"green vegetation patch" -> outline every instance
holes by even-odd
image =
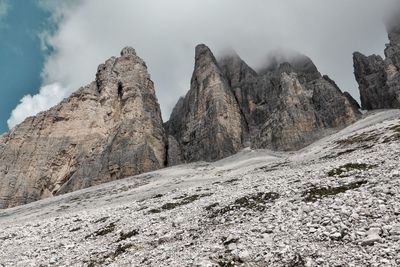
[[[213,210],[215,207],[219,206],[219,203],[214,203],[212,204],[211,204],[205,207],[204,209],[207,211]]]
[[[306,262],[300,254],[296,253],[289,263],[286,265],[289,267],[304,267],[306,266]]]
[[[221,257],[220,255],[216,261],[219,267],[234,267],[239,266],[240,263],[243,263],[239,260],[234,258],[233,256],[229,257],[225,257],[221,255]]]
[[[108,225],[96,231],[92,234],[86,236],[85,239],[90,238],[92,236],[103,236],[108,234],[114,231],[116,226],[114,222],[113,222]]]
[[[398,141],[400,141],[400,125],[396,125],[389,128],[389,130],[393,131],[394,133],[391,135],[385,138],[382,142],[383,143],[388,143]]]
[[[197,194],[190,196],[185,196],[176,198],[180,200],[176,202],[170,202],[165,204],[161,206],[161,208],[149,210],[149,213],[159,213],[166,210],[171,210],[181,206],[189,204],[201,198],[212,195],[211,193],[207,193],[205,194]]]
[[[354,170],[358,170],[362,171],[369,170],[377,166],[375,165],[370,165],[363,163],[347,163],[347,164],[340,166],[339,167],[332,170],[327,173],[329,177],[330,176],[334,176],[338,175],[338,176],[344,173]]]
[[[128,250],[127,249],[131,248],[134,245],[132,244],[127,244],[123,245],[119,244],[115,251],[114,250],[114,254],[113,257],[115,258],[124,253]]]
[[[390,128],[389,129],[397,133],[400,133],[400,124],[398,125],[396,125]]]
[[[121,232],[120,235],[119,239],[116,241],[118,242],[122,241],[137,235],[139,234],[139,231],[137,229],[133,229],[135,230],[132,230],[128,232],[124,233],[125,232]]]
[[[226,184],[232,184],[241,180],[237,178],[233,178],[235,179],[231,179],[224,182]]]
[[[266,172],[271,172],[277,170],[281,167],[289,166],[287,162],[279,162],[281,163],[277,163],[272,165],[268,165],[257,168],[256,169],[256,170],[260,170]]]
[[[102,223],[106,222],[109,218],[108,216],[104,217],[103,217],[93,222],[96,223]]]
[[[217,256],[217,258],[215,258],[215,262],[217,263],[219,267],[231,267],[242,266],[242,260],[236,256],[234,256],[231,252],[231,250],[226,249],[224,253]],[[236,243],[237,240],[235,240],[235,241],[231,243]]]
[[[258,211],[262,211],[266,210],[265,204],[272,203],[281,196],[277,193],[271,192],[260,192],[258,193],[252,194],[236,199],[234,202],[227,206],[217,210],[214,210],[210,216],[211,218],[215,217],[219,215],[225,214],[231,211],[239,210],[243,208],[245,209],[249,209]]]
[[[358,145],[365,143],[376,142],[379,140],[381,135],[380,134],[375,132],[376,131],[370,131],[363,133],[354,135],[349,137],[345,139],[339,140],[335,142],[339,147],[345,147],[349,146]]]
[[[367,181],[363,180],[361,181],[354,182],[347,184],[346,184],[336,187],[328,187],[316,188],[312,188],[308,190],[302,194],[303,200],[306,202],[314,202],[320,199],[322,199],[326,197],[334,196],[340,193],[347,192],[345,191],[356,189],[367,183]]]

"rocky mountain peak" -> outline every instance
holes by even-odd
[[[400,11],[396,11],[386,22],[390,43],[386,45],[385,54],[385,59],[378,55],[366,56],[358,52],[353,53],[354,71],[355,77],[359,85],[360,95],[362,108],[368,110],[390,108],[400,108],[400,18]]]
[[[184,99],[179,100],[173,111],[170,119],[166,124],[167,131],[169,135],[169,140],[177,140],[169,143],[170,147],[174,151],[182,151],[170,156],[169,162],[177,162],[170,157],[176,157],[180,154],[183,162],[188,162],[202,160],[213,161],[236,153],[241,147],[242,138],[243,134],[242,129],[242,119],[239,107],[235,98],[228,84],[228,82],[210,49],[206,45],[202,44],[196,47],[195,56],[195,66],[191,81],[191,87]]]
[[[279,77],[281,73],[285,72],[288,74],[294,72],[302,76],[309,81],[320,78],[322,77],[313,61],[308,57],[296,51],[279,49],[272,52],[267,55],[266,60],[266,64],[260,68],[259,73],[261,74],[265,74],[273,72],[278,73]]]
[[[347,95],[343,94],[334,82],[323,78],[309,57],[299,55],[293,56],[278,63],[282,58],[277,56],[274,64],[268,66],[258,74],[235,53],[230,52],[217,61],[209,48],[204,45],[200,45],[196,47],[195,68],[193,74],[191,87],[184,100],[180,100],[174,109],[169,122],[166,123],[169,136],[173,139],[174,151],[183,151],[178,155],[183,155],[183,162],[199,160],[204,160],[208,161],[232,155],[242,148],[248,146],[256,148],[271,148],[277,150],[296,150],[310,143],[318,138],[328,129],[335,129],[343,127],[355,121],[359,116],[359,112]]]
[[[136,52],[134,48],[128,46],[126,47],[125,47],[122,49],[120,54],[122,57],[127,56],[136,56]]]
[[[203,44],[198,44],[195,48],[195,58],[196,60],[203,55],[207,55],[211,57],[215,57],[214,56],[210,49],[207,45]]]
[[[162,122],[160,109],[155,93],[154,86],[143,60],[137,56],[133,48],[123,48],[120,57],[112,57],[98,67],[95,81],[77,91],[56,106],[47,111],[25,120],[0,140],[0,208],[10,207],[61,194],[137,174],[150,171],[164,167],[166,162],[166,138]]]
[[[135,91],[139,90],[137,87],[149,81],[150,77],[145,63],[141,58],[137,56],[135,50],[130,47],[125,47],[121,52],[121,57],[112,57],[103,64],[99,65],[96,75],[96,83],[101,96],[102,102],[107,102],[116,100],[118,101],[122,100],[125,104],[127,99],[135,96]],[[147,89],[152,90],[151,94],[155,94],[153,86],[152,86]]]
[[[210,48],[203,44],[201,44],[196,46],[195,51],[195,67],[194,72],[198,71],[202,72],[204,70],[208,70],[218,72],[220,71],[218,66],[217,61],[214,55],[210,49]]]

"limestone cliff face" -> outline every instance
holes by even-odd
[[[203,160],[210,161],[220,159],[233,154],[240,150],[242,146],[243,131],[242,126],[243,121],[238,104],[231,90],[229,85],[216,60],[209,48],[204,45],[200,45],[196,47],[195,58],[195,67],[191,82],[191,87],[185,98],[181,98],[171,114],[171,119],[166,125],[167,131],[178,143],[173,145],[180,148],[183,162],[187,162]],[[176,160],[170,157],[170,161]]]
[[[385,59],[377,55],[367,56],[357,52],[353,54],[354,69],[355,76],[359,86],[362,108],[367,110],[391,108],[400,108],[400,18],[399,20],[400,11],[394,17],[387,22],[387,27],[390,43],[386,45],[385,54]]]
[[[358,111],[341,91],[324,78],[320,78],[302,84],[295,72],[288,73],[284,72],[280,74],[280,83],[276,92],[270,99],[271,113],[266,115],[266,121],[262,126],[261,131],[253,138],[252,145],[255,148],[267,148],[275,150],[297,150],[313,142],[324,135],[326,130],[342,128],[356,121],[360,115]]]
[[[114,180],[164,167],[166,160],[166,136],[163,128],[160,110],[152,82],[142,59],[137,56],[133,48],[124,48],[121,53],[121,57],[109,59],[97,69],[96,81],[82,88],[58,105],[48,110],[26,120],[0,139],[0,208],[6,208]]]
[[[322,135],[325,129],[334,128],[339,128],[352,123],[359,117],[357,102],[347,93],[342,93],[336,84],[329,77],[321,75],[312,60],[306,56],[299,54],[295,54],[288,58],[278,54],[269,58],[268,64],[257,73],[249,68],[247,64],[235,54],[219,60],[223,69],[231,69],[225,73],[229,80],[235,80],[235,77],[243,77],[238,83],[231,83],[231,88],[235,93],[241,109],[245,116],[249,131],[248,136],[250,145],[255,148],[268,148],[276,150],[296,150],[309,144]],[[245,66],[240,68],[231,66]]]
[[[327,129],[337,129],[355,122],[360,116],[356,101],[348,94],[342,93],[335,83],[326,76],[321,76],[313,62],[306,56],[298,55],[288,62],[281,62],[275,60],[257,73],[250,67],[235,53],[229,54],[216,62],[209,49],[202,45],[201,49],[208,53],[196,53],[196,65],[192,80],[192,86],[185,98],[178,102],[167,125],[168,134],[174,137],[180,148],[184,153],[183,161],[204,160],[208,161],[230,155],[242,148],[248,146],[255,148],[268,148],[276,150],[296,150],[309,144],[324,134]],[[222,125],[224,139],[220,139],[213,130],[221,128]],[[226,118],[224,125],[219,119],[224,113]],[[213,93],[199,93],[200,88],[209,88],[204,91]],[[209,152],[216,153],[217,157],[210,159]],[[203,129],[207,129],[206,133],[200,135],[196,133]],[[230,143],[222,140],[233,138],[234,142]],[[200,62],[212,62],[212,64],[200,64]],[[213,143],[214,138],[219,141]],[[209,148],[207,143],[214,147]]]

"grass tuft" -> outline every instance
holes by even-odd
[[[367,183],[367,181],[363,180],[361,181],[354,182],[352,183],[346,184],[336,187],[328,187],[316,188],[312,188],[306,191],[302,194],[303,200],[306,202],[314,202],[320,199],[326,198],[327,197],[334,196],[340,193],[347,192],[345,191],[356,189]]]
[[[340,166],[337,168],[333,169],[326,174],[331,177],[338,175],[336,176],[338,176],[344,173],[354,170],[358,170],[362,171],[369,170],[376,167],[376,165],[370,165],[363,163],[347,163],[347,164]]]

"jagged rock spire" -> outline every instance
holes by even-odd
[[[177,141],[178,145],[182,152],[183,161],[192,161],[205,160],[210,161],[219,159],[236,153],[242,146],[242,140],[243,136],[242,123],[239,107],[226,79],[223,74],[211,50],[206,45],[202,44],[196,47],[195,52],[195,66],[191,82],[191,87],[185,98],[180,100],[178,105],[174,109],[170,121],[166,124],[167,130],[172,137]]]

